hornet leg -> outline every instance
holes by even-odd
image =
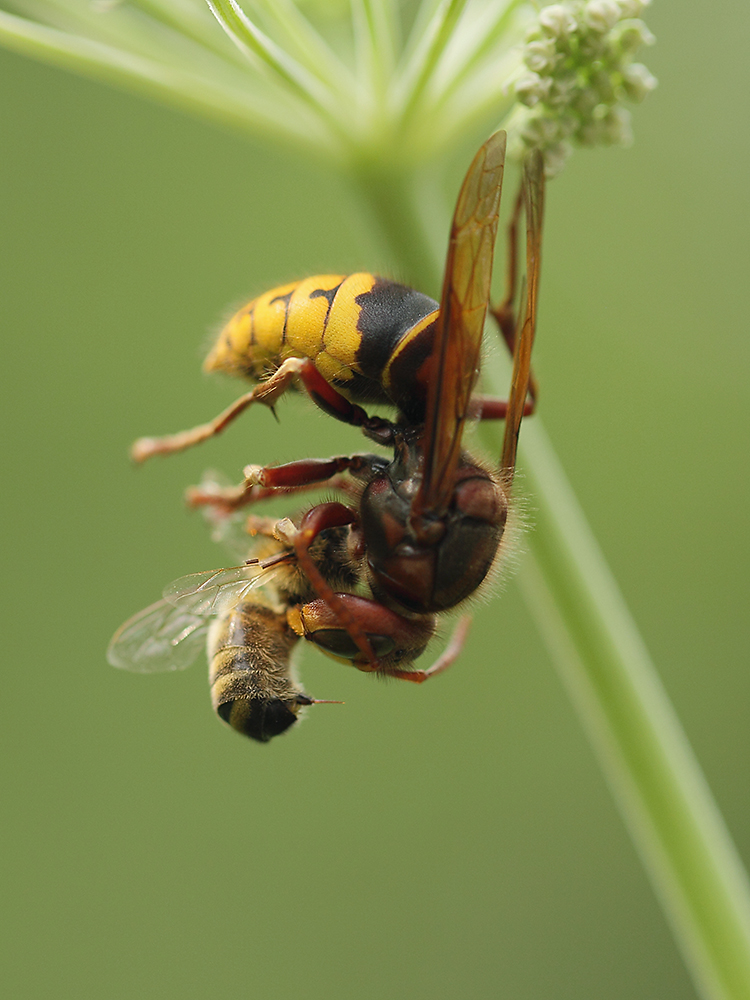
[[[259,402],[272,408],[278,399],[283,394],[300,371],[304,362],[299,359],[292,358],[287,360],[272,374],[270,378],[239,398],[217,417],[209,422],[176,434],[153,438],[148,437],[140,438],[131,446],[131,456],[138,464],[155,455],[165,455],[178,452],[203,442],[219,434],[243,412],[254,403]]]
[[[392,426],[389,421],[376,417],[371,417],[360,407],[348,401],[323,378],[309,359],[289,358],[267,379],[239,398],[217,417],[206,423],[185,431],[161,437],[146,437],[136,440],[131,448],[131,458],[140,463],[156,455],[172,454],[194,446],[219,434],[253,403],[262,403],[272,409],[277,401],[298,377],[313,401],[328,414],[387,441],[392,433]]]

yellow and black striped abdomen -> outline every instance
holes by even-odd
[[[261,742],[267,742],[287,729],[296,721],[300,707],[311,702],[292,675],[291,653],[299,638],[287,627],[286,611],[278,611],[258,602],[243,601],[218,617],[211,627],[208,640],[209,680],[213,707],[222,720],[243,734]]]
[[[348,275],[319,275],[274,289],[249,302],[228,322],[203,367],[209,371],[223,371],[257,380],[266,377],[289,357],[309,358],[326,380],[353,402],[392,403],[416,421],[424,405],[426,381],[421,369],[431,350],[438,303],[417,291],[368,273]]]

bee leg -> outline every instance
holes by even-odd
[[[170,454],[184,450],[219,434],[245,410],[254,403],[259,402],[272,408],[279,397],[285,392],[304,364],[301,359],[291,358],[285,361],[267,380],[239,398],[218,416],[209,422],[179,433],[154,438],[146,437],[137,439],[131,447],[131,456],[134,461],[140,463],[153,456]]]
[[[245,529],[250,536],[260,535],[269,538],[276,538],[275,531],[278,522],[278,518],[256,515],[247,515],[245,522]]]
[[[422,683],[443,672],[449,668],[459,656],[467,638],[471,622],[471,617],[465,614],[459,621],[448,644],[443,652],[433,664],[427,670],[403,670],[383,668],[383,672],[396,678],[417,683]]]

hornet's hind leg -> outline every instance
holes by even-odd
[[[359,406],[350,402],[328,383],[309,358],[287,358],[268,379],[240,397],[216,418],[209,422],[185,431],[161,437],[146,437],[138,439],[131,448],[131,458],[140,463],[156,455],[172,454],[194,446],[219,434],[253,403],[261,403],[272,409],[277,401],[295,380],[299,379],[310,397],[324,411],[342,421],[361,428],[371,436],[388,438],[392,427],[389,421],[376,417],[371,417]]]
[[[146,437],[137,439],[131,448],[131,456],[135,462],[140,463],[156,455],[165,455],[178,452],[198,444],[220,433],[253,403],[259,402],[272,408],[278,399],[286,390],[305,364],[305,360],[290,357],[267,380],[239,398],[218,416],[209,422],[185,431],[161,437]]]
[[[490,306],[488,310],[497,324],[502,338],[510,352],[513,356],[518,336],[518,322],[514,303],[516,298],[518,279],[518,238],[521,213],[524,209],[524,191],[522,183],[516,198],[507,232],[507,260],[505,297],[497,307]],[[508,400],[477,394],[472,397],[470,408],[471,419],[486,420],[505,420],[508,412]],[[532,415],[535,411],[538,398],[538,383],[530,370],[527,396],[523,408],[523,417]],[[525,283],[522,281],[518,314],[524,314]]]

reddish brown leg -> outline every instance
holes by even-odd
[[[471,419],[485,420],[492,419],[504,420],[507,416],[508,406],[508,401],[493,397],[477,395],[472,397],[469,408],[469,415]],[[530,396],[526,401],[524,406],[523,415],[528,416],[535,412],[536,400]]]
[[[289,540],[293,546],[300,567],[306,575],[318,595],[328,606],[334,614],[338,622],[347,632],[364,657],[371,670],[378,670],[380,665],[369,641],[363,629],[340,595],[334,592],[323,576],[310,555],[309,549],[318,534],[327,529],[356,523],[358,519],[356,511],[336,502],[330,502],[315,506],[303,516],[299,528],[290,536]],[[367,670],[368,666],[364,664],[359,668]]]
[[[516,289],[518,278],[518,237],[520,218],[524,205],[523,184],[521,184],[514,203],[513,212],[508,226],[507,237],[506,289],[505,299],[496,307],[490,306],[489,311],[497,323],[502,337],[506,344],[511,355],[514,354],[516,338],[517,319],[513,306],[516,295]],[[534,412],[533,407],[538,397],[538,385],[532,371],[529,378],[528,398],[532,403],[531,411],[524,410],[524,416]],[[489,417],[489,419],[504,419],[504,417]]]
[[[244,482],[236,486],[226,487],[190,487],[185,494],[186,503],[191,507],[210,506],[221,512],[230,513],[242,507],[256,502],[289,494],[293,495],[315,489],[332,489],[343,493],[353,498],[357,498],[361,492],[360,488],[345,475],[337,473],[328,479],[315,481],[285,488],[266,488]]]
[[[457,658],[464,644],[471,620],[467,615],[460,620],[446,649],[434,664],[426,670],[402,669],[391,661],[396,650],[398,663],[411,662],[422,654],[435,629],[434,615],[427,615],[406,619],[373,599],[345,593],[336,595],[375,646],[383,652],[378,666],[346,646],[336,634],[346,631],[327,601],[320,599],[289,609],[288,620],[293,631],[319,646],[322,651],[335,658],[349,662],[358,669],[369,673],[376,669],[382,675],[420,683],[446,670]]]
[[[387,444],[393,434],[393,423],[382,418],[369,416],[363,408],[349,401],[329,383],[310,360],[305,360],[301,365],[298,374],[309,396],[323,411],[337,419],[361,429],[367,434]]]
[[[400,663],[411,662],[421,655],[435,630],[434,615],[425,615],[407,619],[373,599],[350,593],[336,594],[365,633],[379,659],[378,672],[385,675],[393,675]],[[290,625],[295,632],[318,646],[322,651],[336,659],[351,663],[355,668],[371,673],[375,666],[364,657],[326,601],[318,598],[303,605],[291,608],[286,616]]]
[[[520,186],[514,205],[507,232],[506,293],[502,302],[496,307],[490,306],[490,311],[498,325],[502,336],[511,354],[513,354],[515,339],[516,324],[513,304],[516,293],[518,266],[518,231],[521,213],[523,209],[523,190]]]
[[[244,506],[278,495],[281,491],[269,490],[243,483],[238,485],[226,487],[201,486],[188,488],[185,493],[185,500],[187,505],[192,508],[203,507],[211,507],[224,513],[230,513]],[[293,488],[283,492],[295,493],[299,490]]]
[[[460,654],[467,638],[471,622],[471,617],[467,615],[462,617],[459,621],[448,644],[443,652],[433,664],[427,670],[402,670],[383,668],[383,672],[391,676],[416,683],[422,683],[446,670],[453,664]]]
[[[239,398],[217,417],[209,422],[185,431],[161,437],[146,437],[138,439],[131,448],[131,458],[140,463],[153,456],[176,453],[198,444],[220,433],[253,403],[261,403],[273,409],[276,402],[295,379],[299,378],[313,401],[327,413],[345,422],[361,428],[372,436],[388,440],[392,432],[392,425],[389,421],[376,417],[371,417],[360,407],[350,402],[329,384],[318,371],[310,358],[289,358],[266,380]]]
[[[155,455],[166,455],[181,451],[198,444],[220,433],[253,403],[260,402],[272,408],[280,396],[284,393],[305,363],[299,359],[292,358],[286,360],[267,380],[239,398],[217,417],[209,422],[179,433],[155,438],[146,437],[138,439],[131,448],[131,457],[137,462],[142,462]]]
[[[383,460],[371,455],[355,455],[351,456],[338,456],[327,459],[315,459],[301,460],[274,467],[265,467],[248,464],[243,471],[246,477],[245,487],[260,487],[267,490],[282,490],[312,488],[331,481],[338,474],[349,472],[355,476],[362,473],[367,473],[372,469],[374,464],[382,464]]]

